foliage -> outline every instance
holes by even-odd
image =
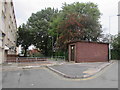
[[[39,52],[33,54],[29,57],[44,57],[44,55]]]
[[[51,26],[52,29],[50,30],[56,38],[59,49],[64,49],[62,50],[66,51],[66,46],[68,41],[79,39],[79,40],[96,41],[99,39],[99,35],[100,36],[102,31],[101,30],[101,26],[99,22],[100,15],[100,11],[98,9],[97,5],[93,3],[89,2],[90,3],[81,3],[77,2],[77,3],[70,4],[66,4],[66,2],[63,6],[62,9],[59,13],[57,17],[53,19],[53,23],[52,21]]]
[[[49,53],[52,49],[51,44],[52,40],[50,36],[49,38],[49,33],[48,31],[50,27],[49,22],[50,24],[51,19],[55,14],[56,12],[57,14],[57,10],[49,8],[48,8],[44,10],[42,10],[34,14],[33,12],[32,16],[28,19],[27,25],[28,24],[30,30],[34,31],[35,35],[34,33],[34,40],[33,44],[42,51],[43,54],[47,56],[48,55],[48,51]]]
[[[119,59],[120,61],[120,35],[119,33],[118,37],[115,38],[112,43],[112,48],[113,46],[112,53],[112,59]]]
[[[18,39],[18,43],[19,45],[22,44],[22,48],[23,47],[26,49],[32,44],[36,46],[36,48],[39,48],[43,55],[48,56],[48,55],[52,55],[54,46],[55,52],[60,53],[60,55],[66,55],[67,53],[67,44],[69,41],[79,39],[79,40],[96,41],[98,40],[100,35],[101,35],[101,26],[99,20],[100,16],[100,12],[96,4],[90,2],[86,3],[82,3],[76,2],[77,3],[68,4],[64,3],[62,7],[62,10],[58,11],[57,9],[46,8],[36,13],[33,13],[29,19],[28,18],[27,24],[19,27],[18,34],[19,35]]]
[[[18,34],[17,41],[17,46],[21,45],[23,48],[24,52],[24,56],[27,56],[27,51],[28,47],[32,44],[33,38],[33,32],[29,30],[27,26],[25,24],[21,25],[18,29],[17,34]]]

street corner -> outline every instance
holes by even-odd
[[[95,74],[95,73],[99,72],[99,69],[98,69],[93,68],[89,69],[83,72],[85,75],[82,77],[88,77]]]
[[[66,78],[75,79],[85,79],[90,78],[98,73],[106,67],[114,63],[102,62],[104,63],[84,63],[80,64],[82,63],[78,64],[73,63],[75,64],[63,64],[59,65],[47,66],[48,69],[58,74],[59,75],[60,75]]]
[[[77,75],[79,74],[74,75],[69,73],[67,73],[58,69],[54,68],[50,66],[47,66],[45,67],[57,74],[63,77],[68,79],[79,80],[86,80],[84,79],[88,80],[86,78],[90,77],[92,75],[88,75],[88,73],[83,73],[81,72],[82,75]],[[74,72],[73,71],[73,73],[74,73]]]
[[[106,64],[106,62],[102,64],[97,66],[98,67],[92,68],[87,68],[89,69],[83,72],[85,75],[82,77],[86,77],[93,76],[98,73],[102,70],[106,68],[108,66],[114,64],[112,63],[116,63],[114,61],[110,62],[107,62]]]

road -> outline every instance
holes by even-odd
[[[96,75],[95,75],[93,79],[83,80],[75,79],[77,80],[71,79],[67,79],[63,77],[58,75],[55,73],[51,71],[46,68],[42,67],[38,69],[30,69],[26,70],[26,69],[21,70],[9,71],[3,71],[2,74],[2,87],[5,88],[118,88],[118,63],[115,63],[110,66],[109,66],[102,71]]]

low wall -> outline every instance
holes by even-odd
[[[16,62],[16,60],[18,57],[18,55],[7,55],[7,59],[6,62]]]
[[[34,57],[30,58],[32,57],[18,57],[17,62],[31,62],[42,61],[46,61],[48,59],[46,58]]]

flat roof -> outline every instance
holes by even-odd
[[[73,41],[69,41],[68,44],[70,44],[80,42],[89,43],[93,43],[104,44],[108,44],[110,43],[101,42],[89,41],[79,40],[75,40]]]

